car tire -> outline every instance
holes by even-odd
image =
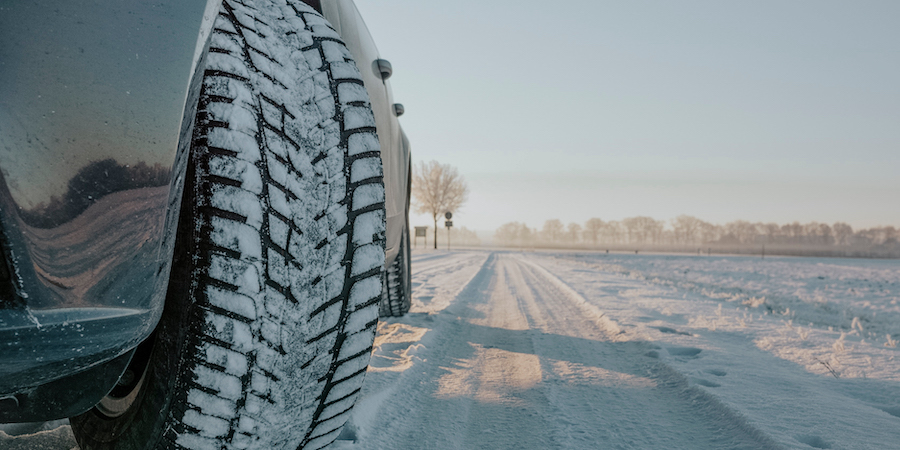
[[[373,344],[384,261],[384,190],[374,118],[357,66],[329,23],[300,0],[224,0],[210,42],[178,226],[175,255],[165,307],[155,333],[139,347],[121,383],[96,408],[69,420],[81,449],[216,448],[319,449],[335,440],[360,392]]]
[[[405,227],[400,243],[399,253],[390,265],[386,268],[382,291],[382,297],[379,308],[379,316],[384,317],[399,317],[405,315],[411,309],[411,272],[409,234],[409,230]]]

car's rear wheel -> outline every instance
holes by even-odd
[[[382,291],[382,297],[379,308],[379,316],[384,317],[397,317],[405,315],[411,309],[411,284],[409,232],[408,227],[403,231],[398,254],[391,264],[387,266]]]
[[[117,387],[98,407],[70,420],[81,449],[233,448],[312,449],[326,446],[337,436],[359,393],[374,339],[384,259],[384,199],[378,142],[367,94],[350,54],[324,19],[299,0],[224,1],[212,35],[188,169],[168,297],[160,323]]]

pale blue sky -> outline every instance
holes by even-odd
[[[468,205],[454,217],[456,225],[488,230],[510,221],[523,221],[534,227],[552,218],[581,223],[593,216],[613,221],[638,214],[667,220],[684,212],[717,223],[740,219],[770,222],[845,221],[859,228],[900,223],[900,1],[767,1],[726,2],[716,1],[594,1],[356,0],[384,57],[393,63],[395,100],[407,106],[401,121],[412,143],[414,160],[436,160],[456,166],[469,181],[472,193]],[[413,224],[428,223],[418,215]]]

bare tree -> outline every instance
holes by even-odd
[[[603,228],[601,235],[606,243],[619,243],[623,241],[625,234],[625,227],[621,222],[617,221],[609,221]]]
[[[431,214],[435,225],[434,239],[434,248],[437,249],[438,218],[446,212],[458,211],[468,198],[468,188],[465,181],[455,168],[447,164],[441,164],[433,160],[427,163],[421,162],[414,167],[412,189],[413,202],[416,212]]]
[[[586,222],[584,230],[585,237],[590,239],[591,243],[596,247],[598,240],[598,238],[605,225],[605,224],[601,219],[597,218],[591,218]]]
[[[689,244],[696,241],[701,227],[702,221],[696,217],[685,215],[681,215],[671,220],[676,242]]]
[[[728,240],[732,240],[738,243],[743,243],[745,244],[753,242],[757,234],[756,226],[748,221],[742,220],[738,220],[725,224],[725,231],[728,236]]]
[[[523,223],[515,222],[511,222],[503,225],[495,231],[494,240],[503,245],[514,246],[512,245],[523,246],[532,245],[536,232]]]
[[[851,226],[845,223],[841,222],[836,222],[832,227],[833,232],[835,239],[835,244],[840,245],[848,245],[851,237],[853,236],[853,230]]]
[[[561,221],[557,219],[546,220],[542,229],[541,234],[544,240],[549,243],[555,243],[560,241],[564,233],[565,228]]]
[[[567,225],[567,230],[565,236],[567,241],[573,244],[577,244],[581,241],[583,232],[581,225],[575,223],[571,223]]]
[[[780,236],[781,228],[777,223],[767,223],[762,226],[762,231],[765,234],[767,243],[775,243]]]
[[[651,241],[655,243],[659,241],[665,223],[645,216],[637,216],[623,219],[622,223],[628,234],[628,242],[631,243],[645,244]]]

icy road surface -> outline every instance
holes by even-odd
[[[773,258],[544,252],[441,251],[413,253],[413,310],[404,318],[382,320],[362,397],[335,448],[345,450],[382,449],[763,449],[767,448],[900,449],[900,261],[800,258]],[[0,425],[0,449],[70,449],[75,446],[67,425],[59,422],[42,425],[42,431]]]
[[[900,363],[895,340],[900,339],[900,262],[797,258],[695,257],[691,256],[489,252],[416,253],[413,258],[413,310],[407,317],[382,321],[362,398],[337,449],[535,449],[558,448],[595,449],[680,449],[775,448],[900,449]]]

